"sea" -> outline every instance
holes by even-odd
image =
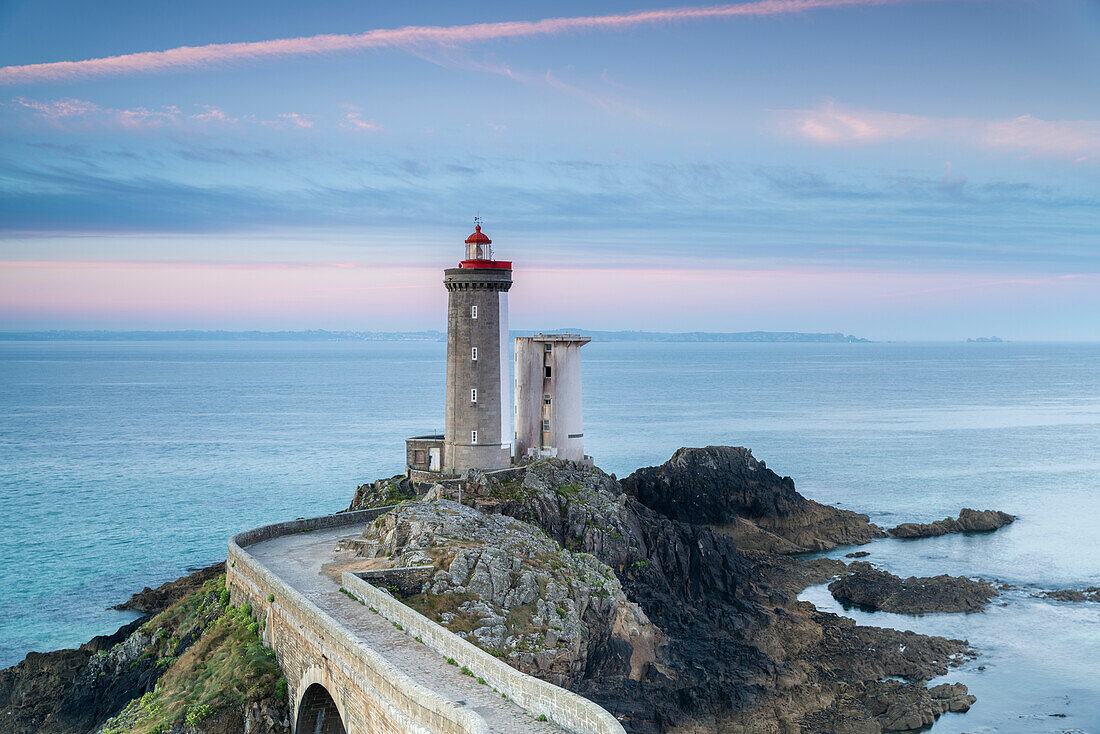
[[[962,507],[1002,509],[1020,518],[997,533],[911,541],[881,540],[864,547],[873,563],[900,576],[950,574],[996,579],[1012,586],[983,613],[911,616],[843,609],[822,585],[805,590],[802,598],[863,623],[967,639],[981,656],[934,682],[961,681],[979,698],[969,714],[944,714],[934,732],[1100,732],[1100,604],[1037,599],[1040,591],[1100,585],[1100,344],[958,343],[672,343],[595,341],[583,348],[585,443],[599,466],[622,477],[637,467],[660,464],[681,446],[742,445],[818,502],[866,513],[881,526],[955,516]],[[135,615],[108,609],[136,592],[224,558],[229,535],[262,524],[345,509],[357,484],[402,472],[404,437],[442,430],[445,344],[431,341],[58,341],[0,341],[0,500],[5,528],[0,536],[0,667],[16,664],[28,652],[70,647],[115,629]]]

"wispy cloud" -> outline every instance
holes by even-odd
[[[758,17],[794,14],[819,9],[865,6],[881,6],[920,2],[941,2],[945,0],[760,0],[748,3],[656,9],[608,15],[550,18],[534,21],[511,21],[445,26],[410,26],[394,29],[378,29],[356,34],[329,34],[286,39],[180,47],[169,50],[137,53],[78,61],[68,61],[0,67],[0,84],[28,84],[81,78],[202,68],[228,63],[383,48],[412,48],[429,45],[454,46],[502,39],[555,35],[576,32],[622,29],[656,24],[739,17]]]
[[[364,120],[358,108],[352,105],[343,105],[346,111],[337,126],[343,129],[369,132],[373,132],[382,129],[381,125],[371,120]]]
[[[639,108],[623,102],[613,97],[596,93],[591,91],[565,82],[554,76],[551,70],[547,70],[543,80],[552,88],[564,93],[582,102],[619,117],[627,117],[653,123],[657,119]]]
[[[905,140],[936,140],[966,144],[987,149],[1004,151],[1023,156],[1048,156],[1070,158],[1077,162],[1095,162],[1100,160],[1100,120],[1051,121],[1025,115],[1005,120],[983,120],[968,118],[943,118],[846,107],[831,101],[815,109],[785,111],[780,114],[781,131],[817,144],[833,146],[858,146]]]
[[[219,107],[208,105],[194,105],[192,113],[185,112],[173,104],[156,108],[137,107],[131,108],[114,108],[101,106],[89,101],[74,99],[48,100],[44,101],[23,97],[15,97],[8,104],[0,103],[0,107],[6,106],[53,127],[69,130],[103,127],[131,130],[145,130],[164,127],[179,129],[196,126],[245,124],[280,129],[312,129],[314,125],[314,115],[292,112],[280,113],[271,119],[258,118],[254,115],[234,116]]]

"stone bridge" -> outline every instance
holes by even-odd
[[[340,539],[359,536],[365,524],[391,508],[379,508],[265,526],[239,534],[228,541],[227,582],[234,604],[249,603],[263,628],[263,642],[273,649],[288,683],[294,734],[488,734],[492,732],[573,732],[577,734],[625,734],[623,727],[611,714],[585,698],[517,671],[367,583],[354,573],[364,562],[336,549]]]

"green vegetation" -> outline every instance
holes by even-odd
[[[548,721],[548,717],[544,714],[540,714],[536,719],[537,721],[544,722]]]
[[[218,577],[157,615],[142,627],[151,637],[150,646],[138,660],[156,657],[156,667],[165,669],[154,690],[131,702],[123,712],[105,725],[102,734],[156,734],[181,725],[193,726],[220,715],[225,709],[265,697],[273,691],[285,701],[287,684],[277,666],[273,652],[265,647],[258,636],[259,625],[251,616],[251,605],[229,606],[223,577]],[[186,640],[194,640],[187,649],[179,649]]]

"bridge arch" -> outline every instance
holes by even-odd
[[[297,703],[294,714],[295,722],[294,734],[347,734],[345,723],[346,719],[342,702],[332,695],[326,683],[327,677],[322,669],[312,666],[303,675],[297,689]]]

